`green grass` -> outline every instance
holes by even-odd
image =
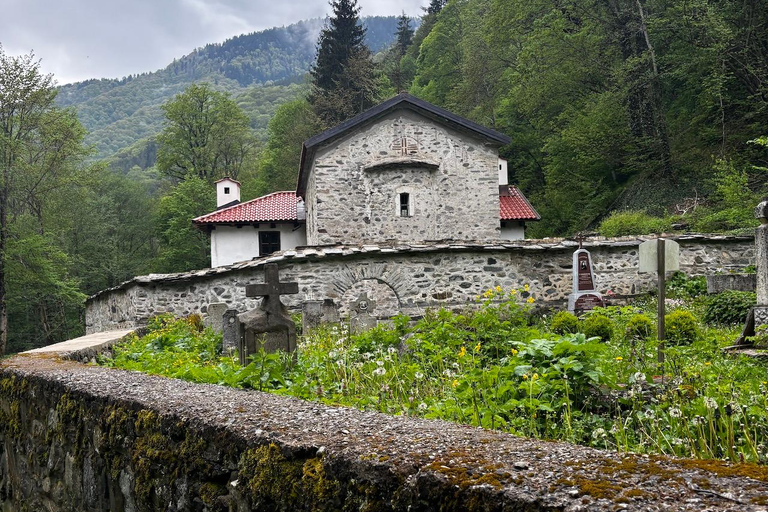
[[[631,306],[602,308],[597,312],[611,319],[614,332],[610,342],[602,343],[579,334],[559,335],[549,332],[547,318],[530,318],[528,290],[503,291],[499,287],[478,298],[480,307],[458,314],[442,310],[430,312],[415,324],[400,316],[391,323],[360,334],[350,334],[341,326],[325,326],[301,338],[295,359],[282,354],[256,354],[248,366],[239,366],[236,357],[220,355],[221,336],[201,327],[197,318],[179,320],[163,316],[153,320],[149,334],[116,348],[112,357],[101,364],[191,380],[267,391],[335,405],[345,405],[387,413],[438,418],[543,439],[556,439],[613,450],[766,463],[768,459],[768,367],[765,363],[739,356],[724,355],[721,350],[738,336],[738,327],[715,327],[699,324],[699,336],[691,345],[666,347],[664,372],[657,364],[658,342],[654,339],[631,339],[624,333],[629,320],[641,311],[652,318],[655,305],[652,298]],[[698,298],[670,299],[670,308],[691,310],[698,318],[703,307]]]

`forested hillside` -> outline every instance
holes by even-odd
[[[162,113],[158,107],[193,83],[208,82],[218,90],[229,92],[234,96],[244,96],[240,103],[253,122],[254,129],[263,136],[266,129],[266,123],[277,105],[295,97],[296,87],[291,84],[304,82],[304,76],[309,70],[315,56],[317,37],[325,22],[321,19],[312,19],[291,25],[238,36],[221,43],[210,44],[176,60],[162,70],[116,79],[97,79],[60,86],[56,104],[63,107],[75,107],[81,122],[88,131],[86,142],[95,145],[98,157],[107,158],[141,140],[154,135],[162,129]],[[393,17],[370,17],[363,20],[367,30],[366,42],[375,51],[379,51],[393,41],[397,18]],[[272,86],[266,91],[258,90],[264,85]],[[259,101],[262,95],[265,101]]]

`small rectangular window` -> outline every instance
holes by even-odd
[[[409,200],[409,193],[401,193],[399,196],[399,211],[401,217],[410,217]]]
[[[230,192],[230,188],[228,187],[224,187],[224,194],[229,194]]]
[[[280,251],[280,231],[263,231],[259,233],[259,256],[264,256]]]

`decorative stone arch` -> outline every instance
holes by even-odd
[[[402,274],[400,270],[384,263],[373,263],[356,266],[346,265],[338,274],[332,287],[339,300],[339,311],[342,316],[346,316],[350,311],[350,305],[362,295],[365,294],[376,303],[376,308],[373,314],[378,317],[385,318],[394,315],[402,310],[401,296],[408,296],[403,286],[408,282],[408,278]]]

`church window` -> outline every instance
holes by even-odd
[[[230,194],[230,187],[224,187],[224,194]]]
[[[259,255],[264,256],[280,251],[280,231],[263,231],[259,233]]]
[[[407,217],[411,216],[410,201],[410,193],[399,193],[399,213],[401,217]]]

